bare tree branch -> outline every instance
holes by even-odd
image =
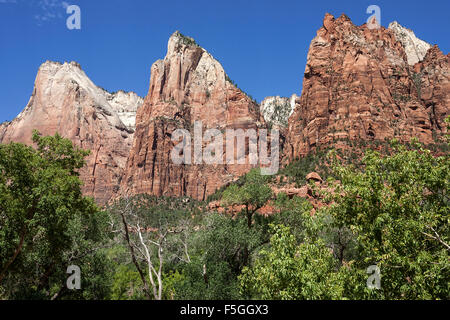
[[[436,240],[447,248],[447,250],[450,250],[450,245],[448,244],[444,241],[433,227],[427,225],[428,228],[433,231],[433,232],[435,236],[432,235],[424,232],[421,233],[423,234],[435,240]]]
[[[144,286],[144,291],[148,298],[148,299],[152,299],[150,294],[148,285],[144,275],[136,259],[136,258],[133,245],[131,243],[128,230],[128,224],[127,224],[124,212],[120,209],[120,213],[122,220],[123,224],[125,233],[125,239],[128,244],[133,262],[137,269]],[[126,208],[127,208],[129,204],[129,200],[127,197],[126,202]]]

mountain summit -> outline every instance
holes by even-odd
[[[449,56],[444,56],[437,47],[428,50],[422,62],[412,67],[409,53],[412,46],[422,53],[420,41],[400,42],[398,34],[405,32],[398,24],[391,25],[392,29],[381,28],[370,30],[366,25],[355,26],[348,17],[344,15],[336,19],[328,13],[310,46],[304,76],[302,95],[289,122],[286,153],[288,159],[304,156],[319,146],[332,145],[346,145],[348,141],[373,140],[383,141],[387,139],[397,138],[401,141],[408,141],[415,136],[422,142],[428,144],[445,131],[444,119],[449,112]]]
[[[402,26],[398,22],[394,21],[395,22],[390,23],[388,29],[393,31],[397,39],[397,40],[401,42],[405,50],[406,56],[407,54],[408,64],[412,66],[419,62],[423,61],[427,52],[432,46],[428,43],[416,37],[413,31]]]
[[[202,200],[222,186],[236,179],[250,169],[251,165],[174,165],[170,158],[170,152],[175,144],[171,140],[171,135],[174,130],[182,128],[192,131],[195,121],[201,121],[203,132],[207,129],[216,129],[224,132],[227,128],[242,129],[257,129],[264,124],[258,105],[242,91],[229,79],[222,66],[211,54],[197,44],[194,39],[186,36],[177,31],[169,38],[167,53],[164,59],[156,61],[152,66],[149,91],[143,105],[138,111],[136,119],[136,132],[121,187],[121,191],[126,194],[148,193],[158,195],[190,196]]]
[[[63,63],[47,61],[40,66],[36,78],[33,92],[27,106],[12,122],[0,127],[0,143],[7,143],[13,141],[32,145],[32,133],[34,128],[44,135],[52,135],[58,132],[64,137],[69,138],[76,145],[82,148],[92,150],[86,160],[87,164],[80,173],[84,183],[83,190],[86,195],[90,195],[96,198],[98,202],[103,203],[109,200],[118,184],[127,159],[133,136],[135,115],[138,108],[142,103],[142,99],[132,92],[126,93],[122,91],[112,94],[95,85],[76,62]]]

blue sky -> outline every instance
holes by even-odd
[[[369,15],[365,13],[368,6],[374,4],[381,8],[381,20],[383,27],[395,20],[405,26],[414,30],[417,36],[430,43],[437,44],[446,55],[449,51],[450,1],[446,0],[409,1],[321,0],[312,1],[294,0],[228,0],[224,1],[208,0],[168,0],[164,1],[142,0],[67,0],[63,1],[55,0],[0,0],[0,122],[13,119],[25,106],[32,92],[34,80],[40,64],[47,60],[79,62],[86,73],[96,84],[110,91],[123,90],[134,91],[143,96],[147,94],[152,63],[165,56],[169,36],[176,30],[192,37],[222,63],[227,73],[241,88],[259,101],[270,95],[289,96],[294,93],[300,94],[309,43],[321,26],[326,11],[337,17],[344,12],[357,24],[364,24]],[[67,14],[65,8],[66,4],[77,4],[81,9],[81,30],[67,30],[66,25]]]

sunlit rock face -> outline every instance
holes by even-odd
[[[132,147],[121,186],[121,195],[145,193],[156,195],[187,196],[202,200],[222,186],[236,179],[250,170],[253,165],[221,164],[200,164],[184,165],[174,164],[171,158],[171,152],[175,145],[171,138],[174,131],[181,128],[186,129],[194,136],[194,121],[201,121],[203,133],[208,129],[216,129],[223,133],[228,129],[257,129],[265,124],[260,114],[258,105],[230,81],[221,64],[191,38],[176,32],[169,38],[166,58],[155,62],[151,68],[150,87],[142,107],[138,110],[136,120],[136,130]]]
[[[276,127],[282,128],[287,127],[289,118],[292,114],[294,110],[295,106],[295,101],[298,96],[294,94],[290,98],[277,96],[267,97],[261,102],[260,106],[260,110],[262,115],[267,123],[272,125]]]
[[[389,24],[389,30],[393,31],[397,40],[401,42],[405,50],[407,57],[408,64],[412,66],[419,62],[423,60],[427,52],[431,48],[430,44],[416,37],[413,31],[409,29],[403,27],[396,21]]]
[[[133,138],[135,113],[142,103],[142,99],[135,94],[122,92],[111,94],[96,86],[86,75],[79,65],[74,62],[62,64],[48,61],[40,66],[36,79],[32,95],[25,109],[9,124],[0,127],[0,143],[7,143],[13,141],[32,145],[32,133],[35,128],[43,135],[53,135],[57,133],[71,140],[76,146],[92,151],[86,159],[86,165],[79,173],[84,183],[83,190],[84,194],[92,196],[101,204],[106,203],[117,189],[124,169]]]
[[[120,90],[114,93],[110,93],[106,92],[106,97],[110,105],[124,125],[131,130],[135,130],[135,125],[136,115],[138,107],[142,105],[143,99],[134,92],[127,92]]]
[[[396,137],[401,141],[408,141],[415,137],[425,144],[432,143],[446,132],[445,118],[449,115],[450,98],[449,69],[450,56],[416,38],[413,32],[393,22],[389,28],[369,29],[366,25],[355,26],[345,14],[336,19],[328,13],[309,48],[301,97],[267,97],[259,105],[233,84],[218,61],[192,39],[176,32],[169,38],[166,57],[152,64],[149,91],[144,100],[132,92],[121,91],[110,93],[94,84],[77,63],[45,62],[39,69],[31,97],[26,107],[13,121],[0,124],[0,143],[17,142],[32,144],[32,133],[35,128],[44,135],[59,133],[80,147],[91,151],[80,174],[84,183],[83,192],[102,204],[121,196],[145,193],[161,196],[188,196],[202,200],[219,188],[235,180],[256,165],[248,163],[247,153],[251,143],[259,143],[258,138],[244,140],[243,154],[233,154],[234,161],[243,156],[246,164],[231,164],[226,162],[226,147],[223,141],[223,157],[220,165],[203,163],[176,164],[171,157],[171,151],[179,142],[172,141],[172,135],[176,129],[183,129],[194,135],[194,124],[200,121],[202,134],[208,129],[215,129],[225,138],[226,129],[254,130],[258,133],[268,126],[279,128],[284,161],[288,162],[305,155],[321,146],[340,147],[356,140],[383,141]],[[202,151],[211,141],[203,141],[201,147]]]
[[[307,154],[319,146],[334,146],[347,143],[351,140],[375,140],[384,141],[395,137],[402,141],[409,141],[413,136],[425,143],[433,143],[433,136],[439,136],[445,131],[444,120],[449,113],[449,63],[449,56],[444,56],[437,47],[428,50],[423,62],[412,67],[403,43],[397,37],[398,26],[394,30],[382,28],[369,30],[366,25],[355,26],[345,14],[336,19],[328,13],[310,46],[304,76],[302,96],[297,100],[295,110],[289,121],[285,157],[288,161]]]

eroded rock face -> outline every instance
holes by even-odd
[[[310,45],[304,77],[302,95],[296,102],[296,108],[289,120],[287,143],[285,151],[288,160],[305,155],[318,146],[330,145],[335,146],[353,140],[384,140],[396,137],[403,141],[409,141],[413,136],[425,143],[433,143],[433,132],[440,134],[445,129],[442,124],[445,116],[449,114],[448,92],[449,74],[448,56],[444,56],[437,47],[432,49],[426,57],[424,62],[414,68],[410,66],[402,43],[398,41],[393,31],[383,28],[370,30],[365,26],[355,26],[347,16],[343,15],[337,19],[327,13],[322,26]]]
[[[244,174],[251,168],[250,164],[244,165],[174,164],[170,154],[175,144],[171,139],[174,130],[182,128],[187,130],[194,136],[193,128],[195,121],[202,121],[203,133],[208,129],[216,129],[223,133],[228,128],[257,130],[264,122],[259,112],[259,106],[234,85],[230,81],[221,65],[204,49],[198,46],[193,39],[176,32],[169,38],[167,54],[164,60],[158,60],[152,65],[149,91],[142,107],[138,111],[136,119],[136,132],[121,187],[121,194],[133,194],[146,193],[156,195],[189,196],[202,200],[218,188]]]
[[[428,51],[431,47],[430,44],[416,37],[413,31],[409,29],[403,27],[397,22],[395,21],[389,24],[388,29],[394,32],[397,40],[401,42],[405,50],[407,56],[408,64],[412,66],[419,62],[423,60]]]
[[[430,118],[437,132],[446,132],[446,127],[445,118],[449,115],[450,101],[450,54],[444,55],[436,45],[430,49],[422,62],[415,65],[413,73],[413,81],[418,87],[422,104],[424,104],[430,114]]]
[[[74,62],[61,64],[56,62],[45,62],[39,69],[36,79],[33,93],[26,107],[12,122],[0,128],[0,143],[19,142],[32,145],[32,131],[36,128],[42,135],[53,135],[58,132],[64,137],[69,138],[76,146],[92,151],[86,160],[87,164],[80,172],[80,176],[84,183],[83,190],[85,195],[93,196],[100,204],[106,203],[117,189],[126,163],[133,136],[133,120],[127,121],[128,118],[134,118],[134,114],[143,100],[133,93],[123,93],[111,94],[96,86],[86,75],[78,64]]]
[[[289,118],[292,114],[295,108],[295,100],[298,96],[294,94],[290,98],[277,96],[273,97],[268,97],[263,100],[260,105],[260,110],[263,117],[267,124],[271,124],[276,127],[282,128],[287,127]]]

